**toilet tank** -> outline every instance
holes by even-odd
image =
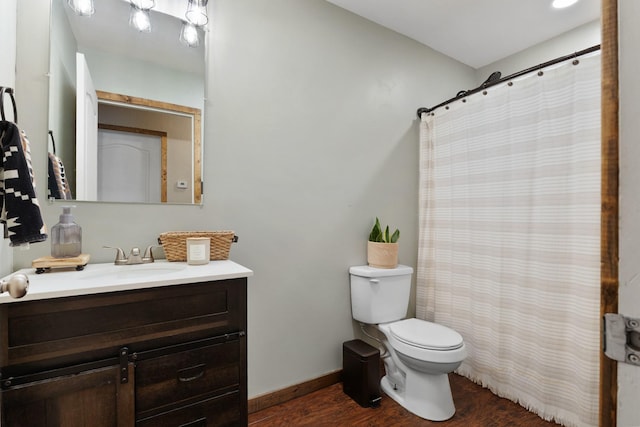
[[[399,265],[393,269],[382,269],[365,266],[354,266],[349,269],[351,294],[352,315],[355,320],[369,324],[385,323],[402,319],[406,317],[410,295],[412,268],[404,265]]]

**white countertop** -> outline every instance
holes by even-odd
[[[74,269],[52,269],[41,274],[36,274],[34,268],[22,269],[5,277],[5,279],[17,273],[22,273],[27,275],[29,279],[29,286],[27,294],[23,297],[18,299],[12,298],[7,292],[0,294],[0,304],[36,300],[148,288],[236,278],[248,277],[253,275],[253,271],[229,260],[212,261],[204,265],[189,265],[185,262],[168,262],[164,260],[158,260],[153,263],[145,264],[117,266],[112,263],[106,263],[88,264],[81,272]]]

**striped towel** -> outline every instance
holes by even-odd
[[[24,133],[20,131],[14,123],[6,121],[0,121],[0,145],[2,152],[0,167],[0,222],[6,224],[5,237],[10,238],[12,246],[45,241],[47,238],[46,227],[42,218],[40,209],[36,194],[34,176],[32,167],[29,142]]]

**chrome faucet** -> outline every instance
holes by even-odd
[[[132,248],[128,257],[125,257],[124,252],[121,248],[117,247],[103,246],[103,248],[112,249],[116,249],[116,257],[114,263],[116,265],[131,265],[147,263],[153,263],[154,259],[152,249],[154,245],[151,245],[147,247],[143,256],[140,255],[140,250],[137,246]]]

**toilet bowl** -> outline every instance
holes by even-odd
[[[381,385],[385,393],[411,412],[423,418],[434,421],[442,421],[450,418],[456,413],[449,383],[448,374],[456,369],[464,359],[467,353],[461,336],[453,330],[437,324],[412,318],[376,326],[383,333],[390,356],[385,361],[385,369],[389,374],[382,378]],[[414,338],[418,333],[422,335],[418,342]],[[408,330],[412,331],[410,335],[404,334]]]
[[[400,265],[394,269],[378,269],[367,266],[350,267],[352,310],[353,318],[366,325],[371,325],[379,330],[383,337],[381,341],[388,353],[384,359],[386,375],[380,380],[383,391],[407,410],[427,420],[442,421],[450,418],[456,413],[449,383],[448,374],[457,368],[466,357],[467,353],[462,336],[452,329],[442,325],[414,318],[405,318],[409,300],[411,282],[412,268]]]

